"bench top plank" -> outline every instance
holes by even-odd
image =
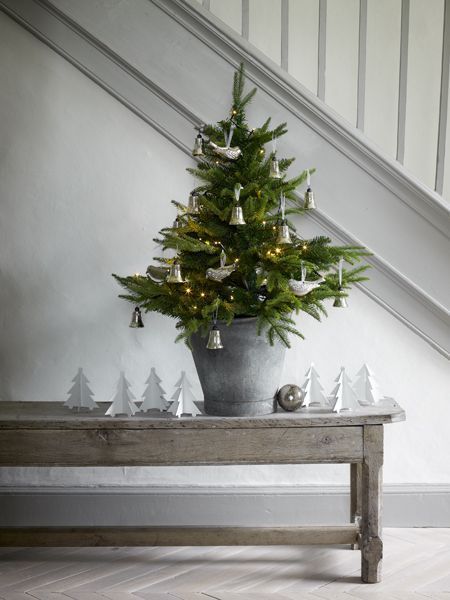
[[[195,417],[184,416],[180,418],[164,413],[153,412],[139,413],[132,417],[123,416],[109,417],[104,414],[111,403],[102,402],[98,408],[91,411],[86,410],[74,412],[59,402],[13,402],[1,401],[0,406],[0,429],[138,429],[215,429],[253,429],[279,427],[307,427],[372,425],[393,423],[405,420],[405,412],[399,405],[379,407],[363,407],[359,410],[347,414],[327,412],[318,413],[306,408],[291,413],[282,411],[269,415],[257,417],[214,417],[206,415]]]

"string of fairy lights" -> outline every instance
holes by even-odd
[[[216,303],[207,348],[212,349],[223,348],[217,324],[218,308],[218,301],[232,303],[236,300],[232,291],[222,290],[222,296],[218,295],[216,290],[196,286],[182,275],[178,255],[165,260],[166,267],[148,267],[146,276],[159,283],[182,285],[183,295],[186,301],[181,300],[183,308],[194,315],[201,312],[205,306]],[[284,249],[293,244],[290,228],[285,216],[286,200],[283,192],[280,193],[278,212],[274,217],[276,224],[270,221],[262,220],[260,224],[263,228],[272,227],[274,234],[274,242],[269,247],[265,243],[261,248],[261,257],[274,264],[283,259]],[[238,113],[235,108],[231,111],[229,131],[224,130],[225,146],[220,146],[204,139],[202,127],[196,136],[192,153],[195,158],[201,160],[205,158],[205,143],[216,157],[207,156],[210,163],[219,166],[225,161],[235,161],[243,154],[238,146],[231,146],[234,131],[238,125],[234,119]],[[233,257],[235,249],[225,248],[220,241],[198,237],[206,246],[221,246],[220,267],[207,269],[206,278],[220,283],[239,267],[239,257]],[[177,203],[178,209],[183,208],[183,213],[177,215],[172,228],[175,235],[184,227],[192,228],[196,217],[202,213],[201,195],[194,189],[189,195],[187,207]],[[306,281],[306,271],[302,261],[301,280],[289,279],[289,290],[298,296],[303,296],[319,286],[324,280]],[[240,199],[242,185],[238,182],[234,188],[234,200],[229,221],[230,226],[242,226],[246,225]],[[272,137],[269,178],[282,179],[277,155],[276,138]],[[316,208],[314,194],[312,189],[310,171],[306,170],[306,189],[303,208],[311,210]],[[129,327],[144,327],[140,308],[136,307]],[[296,235],[295,246],[300,254],[309,252],[308,243]],[[336,296],[334,306],[346,307],[345,298]],[[339,277],[339,290],[342,290],[342,269],[343,261],[341,260],[338,267]],[[261,198],[262,190],[258,189],[254,192],[257,199]],[[261,147],[258,152],[262,158],[265,154],[265,148]],[[145,276],[135,272],[134,277],[138,279]],[[252,136],[255,130],[251,129],[248,136]],[[267,280],[263,278],[263,286]],[[231,261],[227,265],[227,258]]]

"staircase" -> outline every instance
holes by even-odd
[[[297,170],[315,166],[317,170],[313,183],[319,207],[300,223],[305,236],[324,233],[339,242],[365,245],[373,254],[368,260],[372,267],[370,281],[360,286],[364,292],[445,356],[449,356],[448,339],[449,312],[444,306],[449,296],[448,267],[448,205],[440,196],[411,175],[395,160],[387,157],[355,127],[350,124],[247,41],[194,0],[77,0],[0,0],[1,9],[64,57],[168,140],[190,160],[195,125],[218,120],[229,109],[229,89],[233,71],[242,60],[246,63],[249,85],[256,85],[259,93],[249,114],[250,122],[258,125],[270,114],[275,122],[287,121],[289,133],[279,144],[279,155],[295,156]]]

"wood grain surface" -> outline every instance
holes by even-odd
[[[356,524],[340,526],[265,527],[54,527],[0,528],[0,546],[13,547],[21,546],[25,547],[38,546],[46,547],[105,546],[222,546],[249,545],[283,545],[354,544],[360,531]]]
[[[224,429],[153,429],[149,430],[111,429],[8,429],[0,432],[0,466],[124,466],[252,464],[281,464],[361,462],[363,458],[363,426],[343,427]]]
[[[360,410],[347,414],[340,414],[329,412],[316,413],[309,409],[304,409],[291,413],[283,411],[261,417],[213,417],[205,415],[195,418],[187,416],[177,418],[167,414],[158,412],[138,413],[132,417],[121,416],[115,417],[105,417],[105,412],[111,403],[101,403],[99,407],[92,411],[72,411],[58,402],[0,402],[0,429],[40,429],[44,427],[51,429],[169,429],[244,429],[302,427],[311,427],[376,424],[386,424],[405,420],[405,413],[401,407],[379,409],[362,406]]]

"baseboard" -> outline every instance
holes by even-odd
[[[183,486],[161,487],[6,487],[0,488],[0,526],[19,526],[144,525],[208,525],[265,526],[329,524],[346,524],[349,519],[349,488],[343,485],[306,485],[299,486],[233,487],[191,487]],[[450,484],[402,484],[385,486],[383,524],[392,527],[450,527]]]

